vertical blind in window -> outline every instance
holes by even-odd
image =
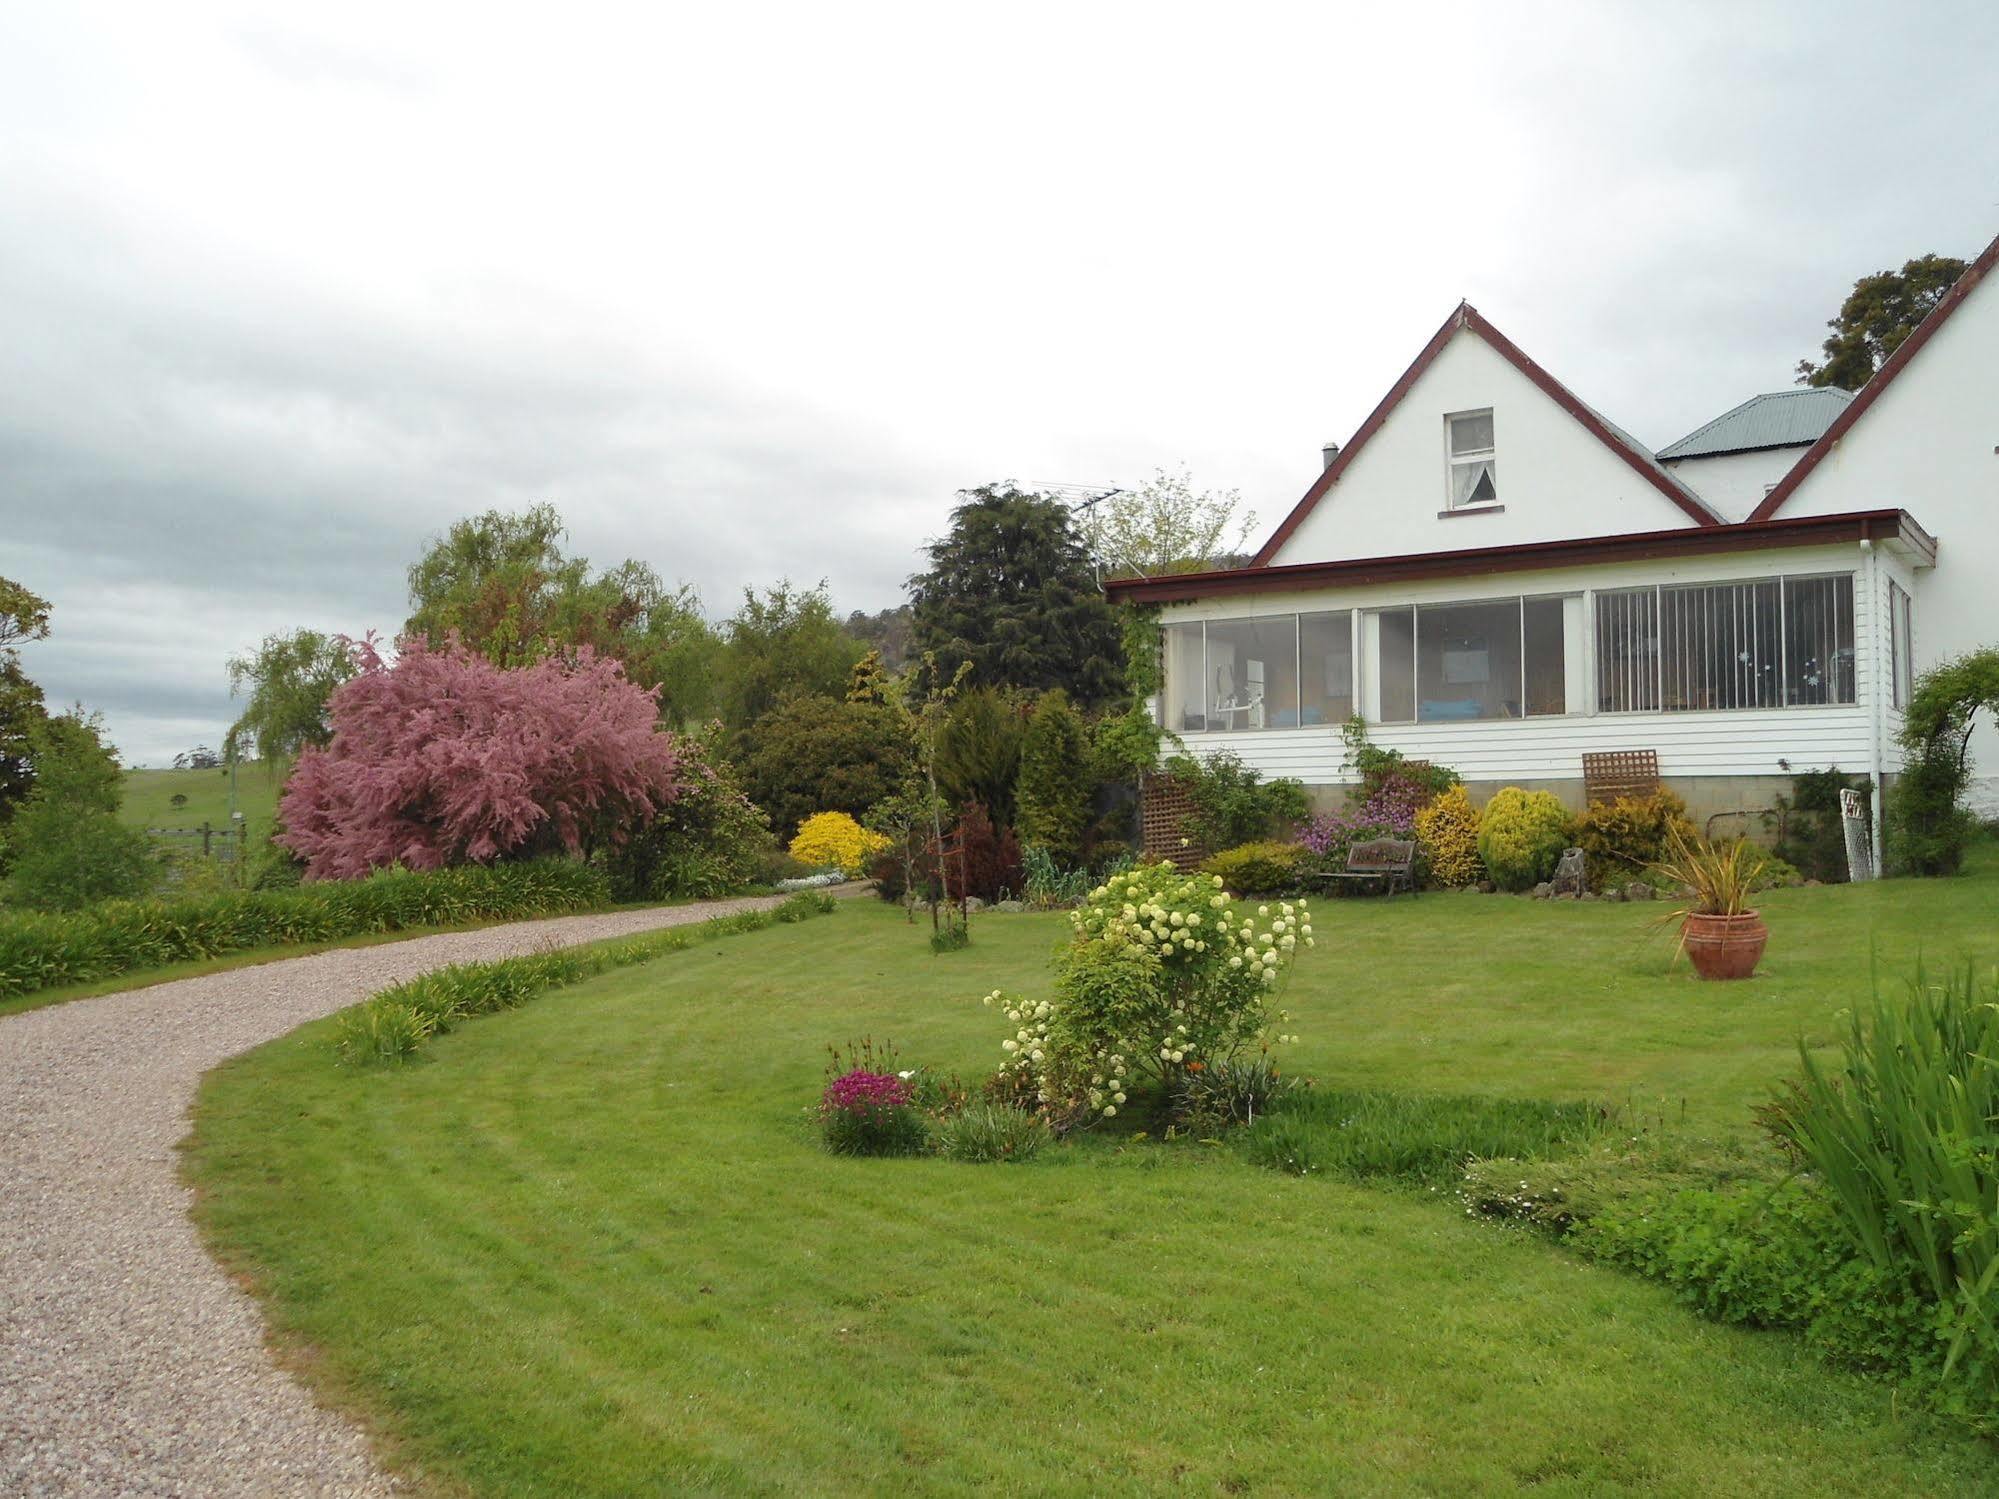
[[[1762,579],[1603,592],[1596,596],[1598,711],[1714,711],[1855,702],[1852,576],[1848,574],[1794,579]]]

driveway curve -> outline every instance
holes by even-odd
[[[268,1355],[258,1306],[204,1252],[188,1214],[193,1194],[178,1179],[176,1151],[202,1074],[222,1061],[433,967],[621,936],[777,904],[777,896],[516,923],[278,961],[0,1018],[0,1495],[371,1496],[397,1492],[355,1427],[316,1401]]]

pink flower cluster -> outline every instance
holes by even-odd
[[[913,1097],[908,1085],[897,1076],[857,1068],[831,1080],[823,1092],[821,1103],[822,1114],[837,1111],[872,1114],[908,1105]]]
[[[1347,849],[1355,842],[1378,837],[1413,838],[1415,816],[1427,800],[1423,788],[1405,777],[1392,774],[1383,778],[1365,798],[1347,808],[1318,815],[1300,827],[1298,841],[1314,855],[1344,859]]]

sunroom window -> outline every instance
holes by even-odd
[[[1562,597],[1508,598],[1467,603],[1435,604],[1381,610],[1373,617],[1379,676],[1377,709],[1382,722],[1446,722],[1517,718],[1568,712],[1568,604]]]
[[[1842,574],[1817,577],[1747,580],[1608,591],[1596,595],[1596,668],[1599,712],[1714,711],[1854,703],[1855,683],[1852,576]]]
[[[1347,610],[1169,624],[1164,631],[1163,725],[1176,732],[1230,732],[1336,725],[1353,713],[1352,616]]]
[[[1450,509],[1457,509],[1497,503],[1494,420],[1492,411],[1488,409],[1446,416],[1448,451]]]

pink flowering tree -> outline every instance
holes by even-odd
[[[657,729],[655,696],[626,679],[618,661],[583,650],[573,662],[550,657],[513,670],[501,668],[452,641],[441,647],[406,638],[393,662],[384,659],[372,638],[355,646],[356,675],[330,697],[331,743],[302,753],[280,800],[281,842],[305,861],[309,879],[355,878],[390,863],[425,869],[467,862],[486,863],[587,848],[648,824],[679,793],[675,739]]]

